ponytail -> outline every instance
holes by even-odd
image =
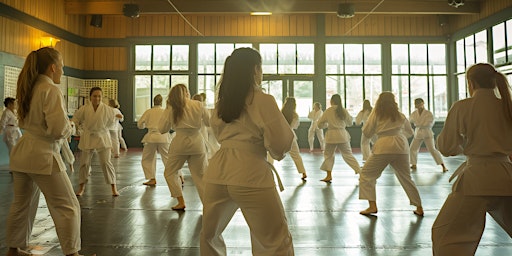
[[[30,109],[30,105],[33,94],[33,88],[39,74],[43,74],[47,71],[49,66],[53,64],[57,64],[61,55],[58,51],[50,47],[43,47],[36,51],[32,51],[27,57],[24,64],[17,81],[17,91],[16,89],[18,104],[18,118],[21,123],[27,115]]]
[[[501,96],[503,106],[503,110],[505,114],[506,114],[510,121],[512,121],[512,100],[510,91],[510,87],[508,83],[507,79],[502,73],[498,72],[495,73],[496,79],[496,85],[498,89]]]
[[[17,87],[18,109],[18,117],[20,121],[23,121],[27,114],[30,108],[30,104],[32,96],[32,90],[38,75],[39,74],[37,62],[38,62],[37,51],[32,51],[27,57],[24,65],[19,75],[17,83]]]

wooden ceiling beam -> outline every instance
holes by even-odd
[[[233,14],[248,13],[254,11],[270,11],[276,14],[309,13],[336,13],[340,0],[300,0],[290,1],[278,0],[270,1],[264,4],[259,1],[221,0],[173,0],[173,2],[180,12],[186,14]],[[480,4],[476,1],[466,1],[465,5],[457,8],[448,5],[447,1],[390,0],[386,0],[373,12],[376,14],[398,14],[402,15],[407,14],[413,15],[418,14],[453,14],[457,15],[476,14],[480,13]],[[123,5],[131,1],[97,1],[67,0],[65,3],[66,14],[95,14],[116,15],[123,14]],[[171,7],[167,1],[144,0],[146,1],[135,1],[139,6],[141,14],[176,13],[175,10]],[[376,5],[376,1],[353,1],[356,14],[365,14],[370,12]]]

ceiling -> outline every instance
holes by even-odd
[[[65,9],[67,14],[87,15],[92,14],[115,15],[123,15],[123,4],[138,4],[141,14],[177,13],[170,3],[171,2],[182,14],[238,14],[249,13],[255,11],[269,11],[275,14],[301,14],[324,13],[336,13],[339,3],[353,3],[356,14],[362,14],[371,12],[375,7],[374,14],[442,14],[459,15],[476,14],[480,12],[480,2],[493,0],[65,0]],[[448,2],[462,2],[465,4],[457,8],[449,5]]]

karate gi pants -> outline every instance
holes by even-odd
[[[14,248],[25,248],[28,246],[38,205],[41,190],[46,201],[49,211],[54,222],[56,231],[62,250],[65,255],[77,252],[81,249],[80,230],[81,219],[80,210],[80,206],[74,192],[70,181],[66,172],[58,169],[56,161],[54,159],[54,168],[51,175],[32,174],[13,171],[13,185],[14,195],[7,221],[6,246]]]
[[[207,183],[205,186],[205,192],[203,204],[203,218],[202,229],[200,235],[200,256],[223,256],[227,255],[225,242],[221,235],[239,207],[250,229],[252,250],[252,254],[256,256],[289,256],[294,255],[294,251],[292,241],[282,203],[278,193],[275,187],[267,188],[253,188],[237,186],[222,185]]]
[[[142,153],[142,158],[141,163],[144,173],[146,179],[155,179],[156,175],[156,159],[157,161],[156,153],[158,152],[160,155],[165,166],[168,159],[168,155],[169,143],[145,143]]]
[[[119,156],[120,150],[120,137],[119,130],[115,129],[117,130],[109,130],[110,135],[111,139],[112,148],[112,152],[114,156]]]
[[[483,232],[485,227],[486,217],[486,212],[512,237],[512,196],[466,196],[459,190],[451,193],[446,200],[435,221],[432,228],[432,239],[433,255],[438,256],[447,256],[456,255],[461,256],[474,255],[476,251]]]
[[[417,163],[418,152],[421,146],[422,142],[424,142],[426,146],[426,147],[434,159],[437,165],[442,165],[443,161],[441,154],[435,147],[434,137],[430,137],[430,138],[419,139],[413,138],[413,139],[410,146],[410,164],[412,165],[416,165]]]
[[[91,162],[95,150],[98,155],[101,168],[103,172],[106,184],[116,184],[116,176],[115,169],[111,161],[111,148],[103,148],[101,149],[89,149],[81,151],[80,159],[79,176],[79,183],[81,184],[86,183],[90,174],[91,170]]]
[[[359,199],[372,201],[376,201],[376,181],[381,175],[383,171],[388,164],[393,168],[395,174],[409,199],[411,205],[418,206],[422,206],[421,199],[417,188],[411,177],[409,166],[409,158],[408,154],[373,154],[366,162],[360,173],[359,184]]]
[[[164,176],[168,185],[170,192],[172,197],[178,197],[183,196],[182,185],[181,181],[179,177],[181,173],[180,171],[186,161],[188,162],[188,166],[194,183],[198,192],[201,202],[203,199],[204,188],[203,177],[204,171],[207,166],[207,160],[206,153],[194,155],[176,155],[171,153],[168,157],[166,166],[165,167]]]
[[[371,138],[366,137],[364,134],[361,134],[361,143],[360,141],[361,152],[363,157],[363,161],[367,161],[371,154],[371,148],[370,144],[371,142]]]
[[[325,146],[324,135],[323,130],[318,128],[314,128],[310,127],[308,131],[308,141],[310,149],[311,152],[314,148],[314,139],[316,133],[316,135],[318,140],[321,148],[323,150],[325,150]]]
[[[351,148],[350,143],[348,142],[346,143],[340,143],[334,144],[330,143],[326,143],[324,153],[324,160],[320,168],[321,170],[328,171],[332,171],[334,166],[335,158],[335,154],[337,147],[341,152],[341,154],[345,162],[354,170],[356,174],[360,172],[360,166],[353,154]]]

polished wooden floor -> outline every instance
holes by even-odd
[[[318,169],[323,159],[321,152],[304,152],[302,156],[308,173],[307,182],[302,182],[290,157],[275,163],[286,189],[280,193],[288,219],[296,255],[310,256],[315,255],[431,255],[431,226],[451,187],[447,180],[457,166],[463,161],[463,157],[445,158],[445,162],[450,171],[444,174],[428,153],[420,152],[418,170],[411,172],[419,189],[425,211],[425,217],[414,216],[408,200],[391,169],[385,169],[377,185],[379,213],[371,217],[362,216],[358,212],[367,207],[367,202],[358,199],[358,176],[354,174],[337,154],[333,182],[329,184],[319,181],[326,174]],[[177,202],[172,199],[162,174],[164,165],[158,163],[157,187],[147,187],[142,184],[144,177],[140,165],[141,149],[131,149],[113,161],[117,171],[118,187],[121,195],[116,198],[111,196],[110,187],[104,183],[102,174],[95,157],[92,176],[83,196],[79,198],[82,210],[82,254],[96,253],[100,256],[181,255],[185,256],[199,255],[199,234],[201,227],[202,207],[187,168],[184,168],[185,178],[184,194],[187,202],[187,212],[178,212],[170,209]],[[41,199],[30,244],[42,255],[62,255],[53,224],[43,197]],[[487,225],[476,255],[512,255],[512,239],[488,216]],[[237,212],[224,233],[229,255],[251,255],[249,231],[241,213]],[[5,166],[0,173],[0,232],[0,255],[5,255],[5,222],[12,195],[12,179]],[[78,174],[70,173],[71,181],[76,187]],[[356,158],[361,162],[361,153],[355,152]]]

